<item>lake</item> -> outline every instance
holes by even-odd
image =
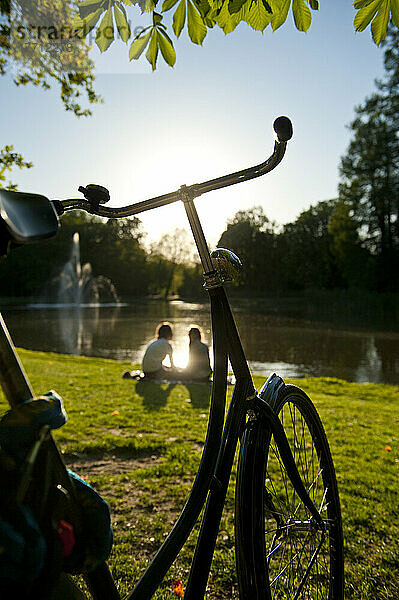
[[[325,376],[338,377],[349,381],[399,384],[399,333],[374,327],[369,323],[362,327],[355,327],[311,321],[306,318],[306,312],[293,301],[287,306],[272,301],[255,303],[233,300],[236,320],[252,372],[267,375],[274,371],[284,377]],[[120,306],[48,308],[40,305],[33,308],[4,308],[2,312],[14,342],[17,346],[30,349],[125,360],[140,363],[146,346],[154,335],[155,326],[162,320],[172,321],[174,328],[173,344],[176,365],[185,366],[188,354],[188,330],[193,323],[202,327],[204,334],[204,342],[211,343],[209,304],[191,303],[178,300],[171,301],[151,300],[138,300],[133,304]]]

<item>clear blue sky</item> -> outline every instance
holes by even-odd
[[[353,28],[354,11],[349,0],[322,0],[320,13],[313,12],[313,23],[307,35],[295,30],[291,15],[287,23],[275,33],[268,29],[262,35],[243,24],[227,37],[219,30],[209,31],[202,47],[188,44],[184,34],[175,44],[178,61],[173,69],[163,65],[153,74],[144,58],[138,63],[129,63],[127,47],[116,41],[102,58],[94,50],[98,71],[96,88],[106,102],[94,108],[94,117],[79,120],[64,111],[56,91],[45,92],[31,87],[18,90],[6,76],[0,79],[1,111],[1,145],[12,142],[16,149],[35,164],[34,169],[12,175],[20,190],[36,192],[55,198],[75,197],[79,184],[98,183],[110,188],[113,206],[130,203],[176,189],[182,184],[194,183],[261,162],[271,152],[273,144],[272,122],[280,113],[289,116],[294,123],[294,135],[283,164],[272,174],[251,182],[209,194],[197,200],[197,206],[212,246],[225,228],[226,221],[238,210],[262,205],[267,216],[281,224],[291,221],[310,205],[336,196],[339,160],[350,140],[346,126],[353,118],[353,107],[373,91],[375,78],[383,75],[383,51],[372,44],[369,31],[355,35]],[[185,226],[184,208],[178,204],[142,215],[142,222],[151,240],[174,227]]]

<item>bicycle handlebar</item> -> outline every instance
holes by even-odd
[[[264,162],[252,167],[248,168],[198,184],[187,186],[182,186],[179,190],[119,208],[112,208],[104,206],[104,189],[100,186],[89,186],[79,188],[85,195],[86,199],[70,199],[62,201],[57,200],[53,202],[54,206],[59,214],[71,209],[82,209],[92,214],[108,218],[114,218],[127,217],[181,200],[191,200],[207,192],[243,182],[263,175],[273,170],[281,161],[285,153],[287,143],[293,133],[292,123],[287,117],[281,116],[275,120],[273,127],[277,137],[272,155]],[[96,197],[96,187],[100,191]]]

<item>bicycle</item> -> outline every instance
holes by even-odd
[[[55,235],[58,228],[58,219],[65,211],[78,209],[107,218],[127,217],[177,201],[183,202],[204,272],[204,285],[210,296],[214,355],[214,371],[208,428],[200,466],[185,506],[168,536],[129,595],[126,600],[149,600],[157,589],[195,525],[204,506],[205,510],[185,594],[186,600],[204,599],[215,544],[236,449],[240,442],[235,498],[236,565],[240,598],[260,600],[303,598],[337,600],[343,599],[344,576],[342,523],[337,483],[329,445],[319,416],[309,397],[297,387],[285,384],[279,376],[272,374],[258,393],[255,389],[223,284],[235,277],[241,266],[238,257],[226,249],[217,249],[210,254],[193,200],[207,192],[258,177],[274,169],[281,161],[293,132],[289,118],[279,117],[274,124],[276,139],[272,155],[261,164],[198,184],[183,186],[177,191],[120,208],[110,208],[103,205],[109,200],[109,192],[100,186],[79,187],[85,198],[49,201],[45,196],[0,191],[2,222],[11,243],[27,243]],[[3,323],[0,351],[1,384],[11,406],[34,396]],[[86,577],[94,599],[121,598],[105,563]],[[226,419],[225,414],[228,358],[235,376],[235,384]],[[64,487],[72,488],[54,442],[50,438],[50,451],[57,462]]]

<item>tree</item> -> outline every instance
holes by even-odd
[[[345,287],[353,287],[373,289],[374,283],[373,263],[371,255],[362,245],[358,230],[358,226],[353,214],[350,204],[342,200],[338,200],[328,222],[328,233],[330,237],[330,250],[337,267],[342,283]]]
[[[238,255],[243,264],[243,271],[240,278],[240,285],[245,287],[252,293],[263,293],[273,291],[276,286],[278,269],[276,263],[275,243],[276,241],[275,224],[268,219],[259,205],[247,211],[238,211],[233,218],[227,222],[227,226],[218,243],[218,247],[223,247],[231,250]]]
[[[193,252],[188,234],[185,229],[177,228],[175,230],[162,236],[160,240],[151,244],[150,253],[150,260],[152,267],[154,278],[154,291],[158,291],[162,290],[165,298],[167,298],[175,283],[175,278],[180,266],[193,263]]]
[[[0,76],[13,71],[13,81],[16,86],[34,85],[46,90],[55,85],[59,90],[61,99],[66,110],[71,111],[77,116],[90,116],[90,108],[81,106],[81,100],[85,95],[89,105],[101,101],[94,89],[94,64],[88,57],[89,45],[86,39],[74,36],[73,21],[77,9],[76,2],[59,0],[52,2],[45,0],[0,0]],[[6,145],[0,152],[0,188],[15,189],[16,187],[11,181],[5,184],[4,171],[11,171],[13,167],[28,168],[34,166],[14,150],[12,145]]]
[[[241,258],[244,268],[240,283],[241,290],[245,290],[246,294],[255,293],[262,295],[313,289],[326,289],[351,287],[372,288],[374,283],[373,274],[373,261],[369,253],[362,245],[350,205],[334,199],[317,203],[301,213],[295,221],[279,228],[268,220],[260,206],[247,211],[239,211],[229,222],[217,245],[233,250]]]
[[[132,218],[106,221],[81,211],[73,211],[62,216],[62,224],[55,238],[36,244],[18,248],[12,251],[7,259],[0,264],[0,288],[3,296],[47,298],[55,301],[58,287],[57,278],[63,266],[70,258],[73,234],[79,232],[81,263],[91,263],[93,276],[102,276],[113,281],[119,295],[125,298],[144,295],[148,292],[147,256],[141,242],[143,237],[140,219]]]
[[[319,0],[163,0],[162,5],[158,7],[159,0],[85,0],[79,3],[79,18],[74,22],[81,38],[87,36],[96,28],[96,42],[102,53],[108,49],[118,34],[125,43],[132,39],[129,51],[130,60],[137,59],[146,51],[145,56],[155,70],[159,52],[168,65],[173,66],[176,60],[176,54],[172,40],[163,21],[165,14],[171,23],[175,37],[179,38],[181,32],[186,24],[191,42],[202,45],[209,28],[219,27],[227,34],[231,33],[240,22],[246,22],[252,29],[263,32],[269,25],[274,31],[286,22],[291,7],[296,29],[306,32],[309,28],[312,20],[311,10],[319,10]],[[389,20],[399,27],[399,0],[354,0],[354,6],[357,12],[353,25],[357,31],[363,31],[370,25],[374,42],[378,45],[385,39]],[[132,29],[129,22],[128,13],[134,4],[144,12],[152,13],[152,24],[142,30],[132,38]]]
[[[389,127],[392,132],[399,132],[399,32],[390,27],[388,38],[384,43],[386,49],[384,55],[384,64],[386,72],[386,76],[385,80],[376,82],[377,86],[381,93],[384,104],[384,111]],[[399,240],[399,173],[397,168],[396,173],[391,175],[393,195],[393,209],[395,213],[394,224],[395,236]],[[398,151],[399,141],[395,148],[396,160],[396,167],[398,164]]]
[[[178,289],[178,292],[181,297],[190,299],[195,298],[201,298],[205,293],[203,274],[203,269],[200,263],[194,264],[184,264],[182,267],[182,273],[181,282]]]
[[[79,102],[83,95],[86,95],[89,105],[100,101],[93,88],[94,76],[94,64],[88,57],[90,46],[84,38],[74,35],[73,20],[77,12],[76,2],[59,0],[52,2],[45,0],[0,0],[0,74],[4,75],[13,69],[13,81],[18,86],[32,84],[48,90],[53,84],[58,87],[62,101],[66,110],[71,111],[77,116],[87,116],[91,114],[90,110],[81,106]]]
[[[399,55],[399,32],[391,27],[388,36],[385,54],[386,77],[384,81],[376,82],[378,90],[361,105],[355,108],[356,116],[350,125],[352,136],[347,152],[341,159],[339,194],[341,200],[350,204],[358,225],[358,230],[364,240],[365,246],[377,257],[380,289],[397,286],[399,282],[398,272],[399,264],[399,139],[398,135],[399,79],[397,62]]]
[[[331,217],[335,209],[336,200],[329,200],[320,202],[301,213],[295,222],[284,225],[278,244],[282,275],[285,287],[289,289],[324,288],[331,288],[339,286],[338,272],[331,251],[331,240],[329,232],[329,225]]]
[[[124,297],[128,297],[146,295],[148,288],[148,277],[146,272],[147,258],[145,251],[142,245],[143,235],[141,221],[136,217],[120,219],[110,219],[106,221],[91,216],[77,230],[81,237],[81,245],[82,259],[92,265],[93,272],[97,275],[102,275],[111,280],[115,285],[119,294]],[[68,226],[69,241],[73,234],[73,227]]]
[[[10,181],[7,182],[5,173],[12,170],[13,167],[16,166],[20,168],[31,168],[33,164],[24,160],[23,156],[19,153],[14,152],[14,147],[11,145],[5,145],[0,151],[0,189],[16,190],[18,186]]]

